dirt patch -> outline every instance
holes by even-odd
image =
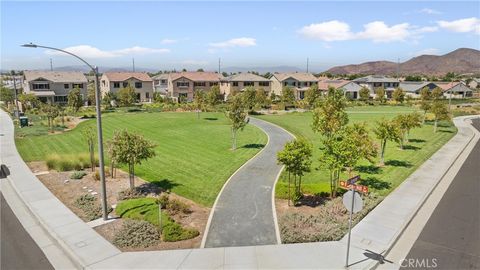
[[[89,193],[92,194],[100,200],[100,181],[96,181],[94,173],[90,170],[84,170],[87,174],[80,180],[70,179],[71,172],[65,172],[49,171],[44,162],[31,162],[27,164],[33,173],[48,172],[47,174],[41,174],[36,176],[56,197],[85,222],[89,221],[82,210],[75,206],[75,200],[82,195]],[[189,214],[178,214],[171,217],[177,222],[184,226],[197,229],[201,234],[193,239],[175,242],[162,242],[147,249],[139,248],[121,248],[121,250],[126,251],[159,250],[174,249],[197,248],[200,246],[208,218],[210,209],[202,206],[192,201],[172,193],[169,194],[171,199],[177,199],[187,204],[193,212]],[[116,179],[106,175],[107,197],[107,201],[110,206],[116,205],[118,201],[117,194],[129,187],[128,174],[122,171],[117,169]],[[94,228],[96,231],[109,241],[113,242],[115,232],[121,228],[123,221],[120,218],[112,222]],[[149,187],[152,184],[137,177],[135,179],[135,186],[145,186]],[[161,193],[161,189],[149,188],[145,188],[151,193],[147,196],[157,196]],[[117,217],[113,211],[110,216]]]

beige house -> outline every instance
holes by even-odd
[[[225,97],[225,100],[232,93],[244,91],[246,87],[253,87],[256,89],[263,89],[268,95],[271,91],[271,84],[270,80],[261,76],[255,74],[249,73],[238,73],[240,74],[233,75],[222,79],[220,88],[222,93]]]
[[[359,99],[359,93],[361,89],[361,86],[351,81],[347,80],[340,80],[322,79],[324,80],[319,80],[319,84],[318,85],[319,91],[320,91],[325,94],[331,86],[335,89],[340,89],[348,99]]]
[[[375,90],[378,88],[383,87],[385,90],[387,98],[392,98],[392,95],[395,89],[399,87],[400,82],[398,79],[385,76],[381,75],[372,75],[363,77],[354,80],[352,81],[363,87],[365,87],[369,89],[371,97],[375,97]]]
[[[100,80],[100,89],[103,97],[108,92],[116,93],[122,88],[126,87],[130,85],[134,88],[137,95],[137,102],[150,102],[153,97],[153,81],[147,73],[137,72],[104,72]]]
[[[200,90],[201,91],[208,91],[211,87],[215,85],[219,85],[220,81],[223,77],[222,75],[217,73],[211,72],[183,72],[179,73],[170,73],[168,80],[167,96],[172,98],[177,101],[192,101],[194,97],[194,91]]]
[[[311,86],[318,83],[318,80],[312,73],[296,72],[294,73],[275,73],[271,78],[271,90],[277,95],[281,95],[283,87],[289,87],[293,88],[295,95],[296,99],[304,99],[305,93],[309,88]]]
[[[87,79],[82,72],[71,72],[49,71],[24,71],[23,80],[23,88],[25,93],[31,93],[38,97],[40,101],[47,103],[65,104],[68,102],[67,97],[70,91],[75,88],[79,88],[81,94],[84,100],[86,99],[87,87]]]

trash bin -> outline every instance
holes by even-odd
[[[19,118],[20,122],[20,127],[28,127],[28,117],[21,117]]]

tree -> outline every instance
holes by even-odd
[[[84,139],[87,143],[89,153],[91,169],[93,171],[95,171],[96,164],[95,160],[94,151],[94,145],[96,138],[96,133],[93,127],[89,127],[82,130],[82,135]]]
[[[396,103],[403,103],[405,99],[405,92],[399,87],[395,89],[392,95],[393,99]]]
[[[309,87],[305,94],[305,99],[307,102],[310,108],[314,108],[317,103],[321,98],[321,93],[318,88],[318,84],[314,84]]]
[[[434,100],[431,106],[430,111],[434,116],[434,133],[436,133],[439,119],[440,120],[449,120],[450,118],[448,111],[447,105],[443,102],[439,100]]]
[[[72,111],[76,114],[80,108],[81,107],[83,106],[83,99],[79,88],[77,87],[76,87],[70,91],[67,97],[68,102],[68,106],[72,109]]]
[[[400,138],[401,138],[399,129],[395,122],[384,119],[380,120],[382,121],[377,122],[376,128],[374,130],[374,134],[375,132],[376,136],[380,141],[380,165],[383,166],[384,164],[384,157],[386,146],[387,141],[399,142]]]
[[[115,93],[111,92],[107,92],[104,96],[102,100],[102,103],[108,108],[112,108],[112,101],[114,106],[115,105],[116,97]]]
[[[96,101],[95,86],[94,84],[89,84],[87,88],[87,99],[90,105],[94,106],[96,105]],[[109,92],[106,94],[110,93],[112,92]]]
[[[194,93],[194,100],[193,100],[195,108],[197,112],[197,119],[200,119],[200,112],[204,110],[205,109],[206,101],[206,96],[204,91],[199,89],[196,89]]]
[[[288,86],[286,86],[282,88],[281,102],[285,104],[285,106],[292,105],[294,104],[295,100],[294,90],[290,87]]]
[[[27,111],[31,109],[32,108],[39,106],[40,102],[40,101],[36,95],[32,93],[26,94],[23,93],[19,95],[18,98],[22,105],[25,111]]]
[[[50,126],[50,131],[53,132],[54,130],[54,119],[59,115],[59,111],[57,106],[50,104],[43,104],[41,110],[45,115],[47,118],[49,128]]]
[[[422,124],[426,123],[425,122],[426,116],[427,111],[429,111],[431,106],[431,101],[430,103],[431,95],[430,90],[426,87],[424,87],[420,92],[420,96],[421,100],[420,105],[420,109],[422,109],[424,111],[422,120]]]
[[[249,86],[248,87],[247,86],[242,94],[244,107],[245,106],[246,107],[248,111],[252,111],[256,103],[256,92],[254,88],[255,87]]]
[[[220,87],[217,85],[213,85],[207,93],[206,98],[207,104],[212,107],[213,107],[221,102],[222,98],[221,92],[220,91]]]
[[[267,106],[268,101],[267,99],[267,95],[264,89],[263,88],[259,88],[256,90],[255,97],[255,106],[261,108]]]
[[[375,89],[375,99],[379,101],[381,103],[385,103],[386,100],[385,95],[385,89],[383,87],[379,87]]]
[[[114,149],[111,153],[115,154],[114,160],[120,164],[128,164],[129,177],[130,189],[133,189],[135,185],[134,182],[135,165],[139,165],[142,161],[146,160],[155,156],[155,152],[154,149],[156,145],[138,134],[128,132],[127,129],[119,132],[115,132],[113,138],[108,142]]]
[[[227,118],[231,121],[232,143],[232,150],[236,150],[236,146],[237,132],[245,127],[248,123],[248,113],[245,109],[243,102],[243,98],[241,93],[232,97],[228,106],[226,113]]]
[[[406,142],[409,142],[409,138],[410,132],[413,128],[420,128],[422,125],[422,117],[419,113],[415,112],[413,113],[407,114],[407,119],[408,119],[407,123],[408,123],[407,127],[406,136]]]
[[[399,139],[401,149],[403,149],[406,142],[408,142],[408,137],[410,130],[416,127],[421,127],[421,116],[417,113],[414,113],[410,114],[401,114],[395,117],[393,121],[395,122],[400,131],[400,141]]]
[[[136,94],[134,89],[129,83],[129,85],[120,89],[117,94],[118,100],[121,106],[130,106],[134,104],[136,100]]]
[[[312,130],[321,134],[327,137],[331,137],[338,131],[348,123],[348,116],[345,111],[346,105],[345,99],[341,90],[337,90],[332,87],[331,86],[328,90],[327,96],[319,102],[318,106],[314,109],[313,113],[313,117]]]
[[[369,100],[370,96],[370,92],[368,88],[364,87],[362,87],[359,92],[359,94],[360,100],[365,102]]]
[[[443,90],[439,87],[437,87],[433,89],[430,95],[433,100],[437,100],[442,98],[443,96]]]
[[[0,89],[0,101],[2,101],[6,103],[13,102],[14,98],[14,91],[11,89],[1,86]]]
[[[405,81],[422,81],[422,77],[418,75],[409,75],[405,77]]]
[[[204,72],[204,69],[200,68],[196,70],[198,71],[196,72]]]
[[[288,173],[288,203],[290,206],[290,200],[292,200],[291,193],[291,175],[295,176],[294,177],[294,187],[295,195],[293,201],[295,205],[302,195],[301,190],[301,180],[304,173],[310,171],[312,151],[312,145],[303,139],[297,139],[286,143],[283,150],[277,153],[277,161],[285,166],[285,168]]]

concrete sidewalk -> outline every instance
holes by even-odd
[[[253,269],[297,269],[301,268],[306,269],[320,268],[327,269],[340,269],[344,267],[346,247],[345,240],[330,242],[298,244],[218,248],[141,252],[121,252],[104,239],[77,217],[47,190],[31,172],[17,153],[13,138],[13,123],[3,110],[0,114],[0,133],[1,161],[10,167],[11,174],[7,179],[26,207],[56,242],[81,268],[94,269],[126,269],[130,268],[141,269],[163,268],[170,269],[226,269],[234,268]],[[442,178],[459,155],[468,144],[477,142],[471,126],[464,121],[465,117],[454,119],[459,132],[361,221],[353,228],[351,256],[350,260],[352,269],[370,269],[378,263],[376,254],[389,249],[397,239],[433,189]]]

